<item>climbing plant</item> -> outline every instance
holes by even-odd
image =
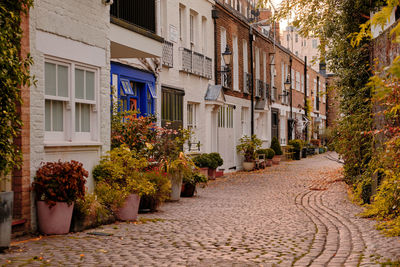
[[[33,4],[33,0],[2,0],[0,3],[0,86],[1,90],[0,99],[0,174],[6,174],[13,168],[19,165],[21,157],[21,153],[14,144],[13,140],[19,134],[22,123],[17,109],[17,105],[22,103],[20,93],[21,87],[30,84],[29,65],[33,63],[30,56],[23,58],[21,55],[21,44],[22,34],[21,24],[22,16],[28,12],[29,8]]]

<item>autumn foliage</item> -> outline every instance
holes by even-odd
[[[71,205],[75,200],[84,198],[86,178],[88,177],[88,172],[83,167],[82,163],[73,160],[69,162],[52,162],[42,163],[41,167],[37,170],[33,186],[34,190],[36,193],[36,199],[44,201],[51,206],[54,206],[58,202],[66,202]]]

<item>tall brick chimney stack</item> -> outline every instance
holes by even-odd
[[[280,29],[279,22],[277,22],[276,21],[275,26],[273,22],[267,22],[260,25],[261,26],[270,26],[271,31],[271,35],[269,36],[273,37],[274,36],[273,33],[275,30],[275,38],[277,43],[280,43]],[[271,10],[270,8],[266,8],[264,9],[260,9],[260,12],[259,21],[264,21],[262,20],[270,19],[272,16],[273,15]]]

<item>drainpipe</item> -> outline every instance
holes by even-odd
[[[308,117],[308,111],[307,94],[307,60],[307,56],[305,56],[304,62],[305,60],[304,67],[304,104],[305,116]],[[305,141],[308,141],[308,125],[306,125],[305,132]]]
[[[290,56],[289,64],[289,68],[290,86],[290,116],[288,128],[289,129],[288,134],[288,139],[289,141],[292,140],[293,127],[292,106],[292,71],[292,56]]]
[[[214,63],[215,67],[214,69],[215,81],[215,85],[219,84],[218,83],[218,69],[217,60],[218,56],[217,49],[218,49],[217,44],[217,29],[216,20],[218,17],[218,11],[214,8],[212,11],[212,17],[214,21]]]
[[[253,33],[252,26],[250,26],[249,35],[250,50],[250,54],[251,70],[250,68],[251,74],[251,136],[255,135],[254,134],[254,74],[253,51]]]

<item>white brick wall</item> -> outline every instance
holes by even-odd
[[[31,74],[35,76],[36,86],[31,86],[31,178],[32,180],[40,163],[46,160],[68,160],[72,159],[81,160],[89,172],[101,155],[110,148],[110,72],[109,7],[102,4],[102,0],[87,0],[83,1],[77,0],[36,0],[30,14],[30,48],[34,63],[31,69]],[[80,63],[86,63],[99,69],[99,99],[98,103],[99,123],[98,128],[100,132],[99,136],[100,146],[67,145],[52,147],[45,147],[44,142],[44,60],[47,55]],[[88,186],[93,188],[93,180],[89,179]],[[43,39],[45,37],[46,43],[49,39],[52,44],[47,46]],[[53,44],[60,44],[56,47]]]

